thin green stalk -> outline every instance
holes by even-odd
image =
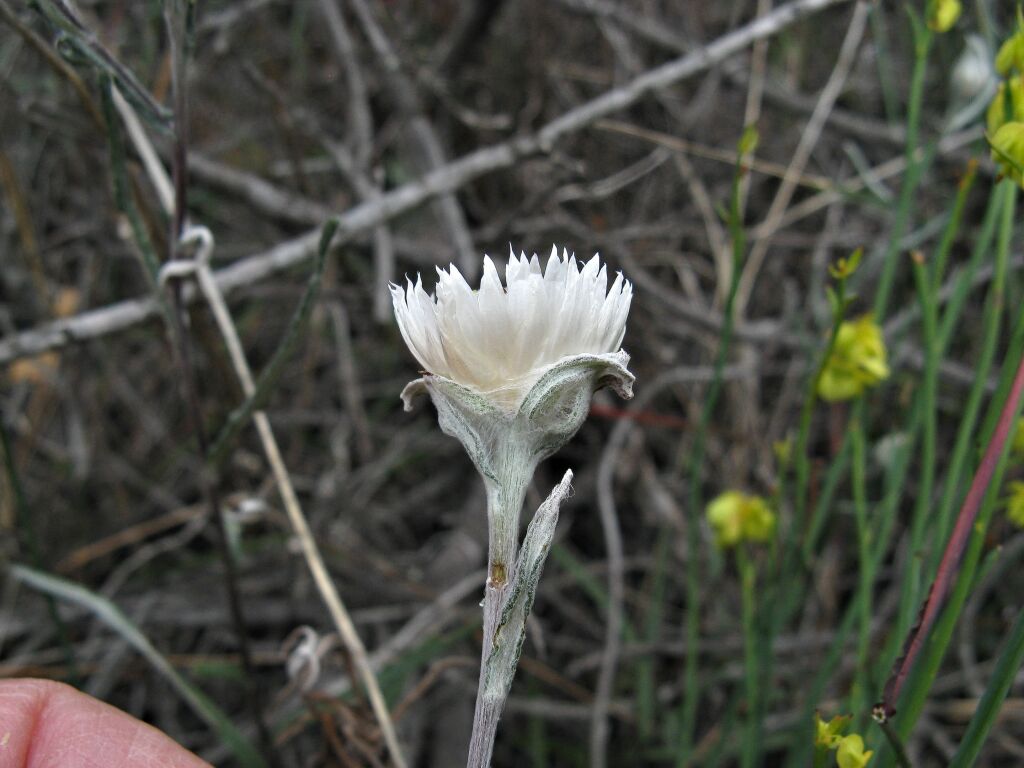
[[[968,262],[958,276],[951,295],[945,304],[939,331],[940,354],[945,352],[971,291],[974,277],[979,267],[989,256],[997,225],[1009,194],[1007,187],[1013,188],[1013,183],[995,186],[991,195]]]
[[[802,709],[786,751],[786,761],[783,768],[804,768],[808,763],[810,754],[813,750],[814,737],[812,727],[814,713],[818,708],[820,699],[830,682],[836,668],[845,655],[847,641],[855,626],[859,611],[852,605],[845,612],[831,641],[826,657],[818,667],[815,675],[806,692]]]
[[[909,223],[916,191],[921,175],[923,160],[918,157],[918,143],[921,111],[928,58],[933,36],[931,31],[912,14],[911,19],[914,30],[914,46],[915,58],[908,105],[906,155],[907,165],[902,184],[895,218],[888,245],[883,258],[882,272],[875,297],[874,314],[877,321],[881,322],[886,313],[895,275],[900,242]]]
[[[1002,703],[1006,697],[1018,671],[1024,661],[1024,611],[1020,611],[991,675],[989,683],[970,722],[958,749],[950,764],[950,768],[967,768],[974,765],[992,727],[995,723]]]
[[[829,514],[833,509],[832,502],[841,482],[845,479],[845,473],[851,457],[851,434],[848,430],[843,438],[840,448],[826,471],[822,485],[814,506],[803,543],[802,558],[805,564],[809,566],[821,535],[829,518]]]
[[[229,455],[235,439],[257,411],[262,410],[275,388],[276,383],[307,325],[308,320],[315,306],[321,285],[328,252],[339,223],[335,217],[324,223],[313,268],[299,303],[287,326],[281,341],[257,380],[254,393],[230,413],[211,446],[207,462],[217,469]]]
[[[791,535],[785,537],[781,555],[773,551],[771,570],[774,576],[773,601],[778,605],[780,601],[792,606],[798,602],[800,573],[794,566],[800,551],[801,532],[808,531],[803,535],[805,560],[809,559],[810,551],[807,544],[810,535],[818,532],[814,524],[806,520],[807,491],[810,473],[810,461],[807,454],[814,406],[818,397],[817,393],[828,361],[834,350],[840,329],[850,300],[846,293],[847,281],[855,271],[861,259],[861,251],[857,250],[848,260],[840,260],[833,272],[837,287],[828,289],[832,312],[832,326],[825,346],[813,374],[808,380],[802,407],[793,460],[795,468],[794,509]],[[789,617],[789,610],[783,609],[774,611],[769,631],[768,644]],[[786,469],[780,472],[778,494],[780,499],[785,497]],[[820,520],[824,514],[820,501],[814,516]],[[834,466],[830,473],[835,483],[837,479]]]
[[[874,574],[871,564],[871,536],[868,515],[866,471],[866,446],[864,409],[860,400],[850,423],[852,450],[851,475],[857,533],[859,564],[859,574],[857,604],[859,608],[856,660],[856,675],[853,688],[854,712],[859,713],[866,709],[869,681],[869,655],[871,633],[873,580]]]
[[[967,198],[977,176],[977,161],[972,159],[958,185],[958,191],[937,251],[933,258],[930,272],[931,282],[931,292],[936,295],[941,285],[952,248],[961,224]]]
[[[761,644],[758,635],[755,596],[755,567],[742,544],[736,548],[736,561],[740,576],[742,595],[742,610],[745,662],[745,677],[747,712],[742,744],[740,765],[744,768],[753,768],[757,763],[760,749],[761,735],[760,678],[758,669],[759,649]]]
[[[917,495],[911,520],[910,545],[907,574],[903,579],[900,605],[898,613],[896,637],[903,637],[910,628],[921,589],[922,549],[932,506],[932,499],[936,468],[937,416],[936,406],[938,369],[937,312],[934,293],[930,288],[929,274],[922,255],[914,253],[912,269],[922,316],[922,346],[924,350],[925,362],[920,392],[920,404],[923,421],[921,449],[920,477],[916,491]]]
[[[907,436],[906,442],[899,447],[886,472],[885,490],[872,524],[872,547],[865,574],[860,574],[855,594],[843,614],[829,651],[808,690],[800,723],[809,723],[824,691],[840,662],[845,656],[847,639],[864,614],[864,602],[872,599],[871,591],[878,571],[885,559],[897,520],[897,513],[905,486],[905,478],[910,466],[916,443],[915,437],[920,423],[920,408],[915,406],[909,415],[904,430]],[[807,735],[807,728],[795,729],[789,745],[786,768],[799,768],[806,765],[811,748],[812,738]],[[854,406],[850,423],[864,423],[863,409],[866,404],[862,398]],[[794,605],[800,605],[802,594],[794,589],[795,595],[782,610],[787,615],[791,614]],[[847,434],[847,444],[852,443],[851,430]]]
[[[973,523],[963,531],[969,538],[954,580],[954,586],[935,624],[925,638],[918,659],[909,658],[902,666],[909,667],[909,676],[900,696],[898,689],[886,697],[886,707],[893,707],[898,700],[898,714],[894,721],[897,733],[903,740],[908,736],[920,714],[976,574],[983,549],[988,524],[997,505],[999,489],[1009,456],[1007,436],[1011,425],[1019,415],[1024,398],[1020,397],[1024,384],[1024,367],[1021,362],[1024,351],[1024,313],[1020,313],[1005,360],[996,394],[992,398],[987,416],[981,430],[981,445],[990,446],[977,471],[990,473],[982,486],[975,488],[979,481],[977,475],[971,492],[982,494]],[[891,754],[882,754],[879,763],[882,768],[891,764]],[[998,436],[1002,442],[999,452],[995,454],[992,441]],[[969,513],[966,500],[962,514]]]
[[[982,336],[978,358],[974,365],[975,377],[964,406],[953,450],[949,461],[939,509],[936,515],[935,540],[941,542],[947,539],[953,523],[953,514],[960,496],[959,487],[966,468],[976,422],[986,390],[988,376],[997,350],[1002,311],[1004,306],[1004,290],[1015,212],[1016,185],[1007,181],[997,187],[993,198],[996,202],[994,207],[1002,212],[993,278],[984,312]],[[941,555],[941,547],[934,547],[926,574],[933,578]]]
[[[670,546],[673,536],[668,526],[663,526],[659,532],[655,548],[653,575],[649,593],[648,612],[642,630],[643,639],[647,643],[656,643],[661,631],[669,562]],[[655,659],[653,654],[644,654],[637,662],[637,722],[639,735],[643,741],[649,740],[653,734],[658,710],[656,695]]]
[[[794,453],[795,488],[793,493],[794,503],[794,524],[801,527],[804,521],[810,472],[810,460],[807,452],[814,408],[817,402],[817,391],[828,360],[834,351],[839,329],[843,319],[842,314],[835,314],[826,346],[820,357],[818,364],[813,376],[809,379],[802,405]],[[779,483],[784,487],[784,476]]]
[[[707,432],[722,385],[722,377],[732,340],[735,319],[734,305],[741,275],[746,247],[746,240],[743,223],[741,180],[746,171],[745,158],[756,142],[756,135],[749,127],[740,142],[740,158],[733,177],[728,225],[732,239],[732,252],[730,282],[723,314],[724,318],[712,379],[705,394],[703,407],[687,464],[687,477],[689,485],[688,522],[687,526],[686,613],[685,624],[686,658],[684,666],[683,698],[680,717],[680,739],[677,764],[684,765],[689,758],[695,734],[699,686],[698,668],[701,591],[700,545],[699,524],[703,503],[700,471],[703,464]]]
[[[534,768],[547,768],[550,762],[546,723],[546,719],[538,715],[533,715],[528,718],[527,729],[527,751],[529,755],[530,765]],[[541,699],[542,694],[539,684],[534,678],[530,678],[529,690],[531,698]]]

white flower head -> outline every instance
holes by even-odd
[[[619,272],[609,290],[607,270],[596,254],[582,266],[564,249],[560,257],[554,246],[543,270],[538,255],[510,254],[503,285],[491,258],[485,255],[480,289],[473,290],[453,264],[448,271],[439,268],[435,296],[428,296],[419,277],[405,287],[390,286],[398,324],[407,345],[428,374],[446,379],[479,394],[505,413],[515,413],[536,383],[555,366],[571,358],[614,356],[624,371],[628,358],[620,349],[632,296],[632,286]]]

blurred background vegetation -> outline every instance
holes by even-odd
[[[637,398],[627,406],[601,392],[580,435],[538,471],[527,505],[532,511],[569,466],[575,473],[498,740],[494,766],[811,765],[814,715],[850,714],[880,763],[893,757],[868,715],[919,607],[1021,351],[1013,341],[1023,297],[1012,183],[999,181],[982,132],[996,74],[956,66],[967,51],[988,64],[1017,24],[1011,2],[965,0],[962,18],[946,33],[924,31],[920,3],[835,0],[687,2],[652,0],[437,0],[198,1],[187,53],[189,219],[210,229],[233,320],[256,373],[272,360],[305,293],[320,225],[345,213],[310,314],[277,379],[264,388],[266,410],[313,533],[379,677],[410,766],[463,764],[475,693],[486,529],[483,487],[457,442],[441,434],[430,406],[404,414],[397,394],[417,372],[393,322],[386,284],[453,262],[474,278],[481,254],[566,246],[582,258],[596,252],[635,283],[625,347],[633,356]],[[0,1],[0,396],[7,465],[0,488],[0,546],[5,560],[34,570],[6,570],[0,606],[0,675],[63,679],[155,725],[218,766],[247,763],[233,737],[257,743],[254,708],[264,713],[282,765],[388,765],[380,729],[362,691],[349,685],[353,669],[298,549],[254,429],[243,428],[215,473],[199,452],[185,391],[194,386],[203,432],[214,437],[245,398],[207,304],[195,300],[186,313],[192,372],[178,361],[140,252],[140,232],[160,261],[169,255],[169,219],[109,100],[110,77],[129,98],[166,167],[174,166],[172,46],[162,2],[77,0],[78,29],[54,21],[62,3]],[[978,545],[982,563],[947,635],[949,648],[904,736],[913,766],[950,764],[1021,606],[1023,535],[994,501]],[[850,282],[850,318],[873,312],[884,333],[892,375],[853,403],[810,403],[808,386],[833,327],[828,265],[860,248],[865,256]],[[743,549],[742,563],[717,549],[703,503],[727,489],[765,496],[779,518],[775,540]],[[989,726],[979,765],[1018,765],[1024,758],[1024,698],[1016,687]],[[740,33],[736,47],[657,87],[637,86],[650,71]],[[252,665],[247,674],[225,584],[225,548],[230,554]],[[481,149],[527,147],[456,179],[452,163]],[[545,139],[560,118],[609,93],[621,101]],[[736,202],[746,246],[735,271],[729,201]],[[761,139],[737,175],[737,143],[749,123]],[[216,488],[227,536],[222,543],[204,486]],[[1024,460],[1009,453],[1004,478],[1021,480]],[[916,286],[911,250],[924,257],[927,286]],[[608,614],[621,629],[608,651]],[[961,439],[958,475],[946,482]],[[999,667],[1008,686],[1017,667]]]

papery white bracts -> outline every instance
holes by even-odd
[[[572,473],[568,471],[535,515],[519,548],[519,518],[527,487],[539,462],[561,448],[584,423],[593,391],[607,384],[627,398],[632,396],[633,375],[627,370],[629,355],[620,348],[632,295],[632,285],[619,274],[608,290],[607,271],[596,255],[581,268],[573,257],[554,248],[543,271],[538,257],[510,254],[504,287],[490,258],[486,256],[480,289],[472,290],[457,269],[440,270],[434,297],[426,293],[419,278],[404,289],[391,285],[396,316],[403,337],[425,371],[422,377],[409,383],[401,394],[408,411],[416,394],[428,393],[435,405],[442,431],[460,440],[483,478],[487,492],[489,539],[488,576],[485,587],[482,665],[468,767],[489,767],[497,723],[514,676],[532,602],[557,523],[559,505],[569,492]]]
[[[406,287],[391,286],[396,317],[405,342],[426,371],[465,386],[507,410],[515,410],[546,369],[564,359],[584,354],[598,356],[619,351],[632,296],[632,285],[618,273],[609,291],[607,271],[596,254],[581,268],[565,250],[560,258],[554,246],[543,272],[539,258],[510,253],[504,287],[492,260],[486,256],[479,290],[472,290],[454,264],[448,272],[439,268],[434,298],[427,294],[418,275],[415,283],[408,281]]]

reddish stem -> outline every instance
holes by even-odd
[[[973,479],[957,518],[956,524],[943,554],[936,576],[922,609],[916,626],[912,628],[905,643],[903,653],[896,661],[883,691],[882,701],[878,706],[886,719],[892,716],[903,685],[929,632],[943,608],[972,532],[982,502],[1014,424],[1014,417],[1024,389],[1024,358],[1022,358],[995,430]]]

